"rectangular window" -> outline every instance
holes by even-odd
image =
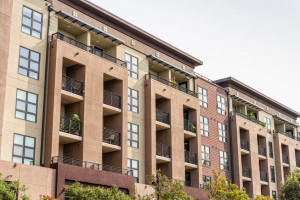
[[[276,191],[272,191],[272,198],[275,200],[277,199],[277,196]]]
[[[35,138],[27,136],[16,134],[14,134],[13,152],[13,156],[12,161],[17,163],[21,163],[30,165],[34,165],[35,147]]]
[[[211,177],[203,175],[203,184],[206,185],[210,185],[211,183]]]
[[[16,118],[27,120],[27,121],[36,122],[37,110],[37,98],[38,98],[37,94],[31,93],[23,90],[17,89],[17,93],[16,110]]]
[[[138,148],[139,146],[139,126],[135,124],[132,123],[128,123],[128,146],[135,147],[133,148]]]
[[[42,14],[31,9],[27,7],[23,6],[22,25],[21,29],[22,31],[23,32],[37,38],[41,39],[42,27],[42,18],[43,18]]]
[[[269,141],[268,144],[269,142],[269,157],[272,158],[273,158],[273,149],[272,142]]]
[[[225,98],[218,95],[217,96],[217,107],[218,113],[223,114],[221,115],[226,115],[226,105]]]
[[[271,133],[271,120],[269,118],[265,117],[264,116],[264,121],[265,121],[268,133],[272,134]]]
[[[200,123],[201,131],[201,135],[208,136],[209,136],[209,122],[208,118],[204,117],[205,116],[200,116]]]
[[[138,107],[139,109],[139,95],[138,91],[130,88],[128,88],[128,110],[133,112],[137,113],[139,112]]]
[[[219,138],[219,141],[225,142],[226,144],[227,140],[227,127],[226,125],[219,122],[218,123]]]
[[[127,160],[128,170],[131,170],[131,174],[135,177],[135,182],[138,183],[139,181],[139,161],[137,160],[129,159]]]
[[[128,71],[128,75],[133,78],[138,79],[138,58],[126,53],[125,56],[125,60]]]
[[[36,52],[23,47],[20,47],[19,58],[19,66],[18,73],[22,75],[27,76],[34,79],[39,79],[39,72],[40,58],[40,54]]]
[[[270,166],[271,176],[271,180],[274,184],[275,182],[275,170],[274,166]]]
[[[228,152],[220,151],[220,169],[223,170],[229,171],[229,167],[228,156]]]
[[[201,145],[202,157],[202,165],[209,166],[211,165],[210,160],[210,147],[203,145]]]
[[[199,87],[198,86],[198,90],[199,96],[200,106],[202,106],[206,108],[208,107],[208,94],[206,89]]]

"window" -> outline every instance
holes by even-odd
[[[138,113],[138,109],[139,105],[138,104],[138,100],[139,96],[138,91],[130,88],[128,88],[128,110],[133,112]]]
[[[209,136],[209,123],[208,118],[204,117],[205,116],[200,116],[200,123],[201,131],[201,135],[208,136]]]
[[[37,94],[32,93],[18,89],[17,88],[17,93],[16,112],[16,118],[27,120],[27,121],[36,122],[37,108]]]
[[[227,170],[228,172],[229,168],[228,155],[228,152],[220,151],[220,169],[223,170]]]
[[[139,144],[139,135],[138,137],[139,130],[139,126],[135,124],[129,123],[128,124],[128,146],[135,147],[133,148],[138,148]]]
[[[274,184],[275,182],[275,170],[274,166],[270,166],[271,176],[271,180]]]
[[[218,95],[217,96],[217,107],[218,113],[223,114],[221,115],[226,115],[226,109],[225,98]]]
[[[40,54],[36,52],[23,47],[20,47],[19,62],[19,66],[18,73],[22,75],[27,76],[34,79],[39,79],[39,72],[40,58]]]
[[[210,185],[211,183],[211,177],[203,175],[203,182],[204,188],[206,185]]]
[[[265,117],[264,116],[264,121],[265,121],[268,133],[272,134],[271,133],[271,120],[269,118]]]
[[[226,125],[219,122],[218,123],[219,138],[219,141],[226,142],[227,142],[227,127]]]
[[[210,160],[210,147],[203,145],[201,145],[202,157],[202,165],[209,166],[211,165]]]
[[[198,86],[198,90],[199,96],[200,106],[202,106],[206,108],[208,107],[208,98],[207,94],[208,94],[206,89],[199,87]]]
[[[14,134],[13,154],[12,162],[21,163],[30,165],[34,165],[35,146],[35,138],[17,134]]]
[[[125,56],[126,65],[128,70],[128,75],[132,77],[133,78],[138,79],[138,58],[135,57],[131,55],[126,53]]]
[[[24,6],[23,9],[22,26],[21,28],[22,32],[23,32],[37,38],[41,39],[42,25],[42,14],[33,10],[29,8]]]
[[[273,158],[273,149],[272,142],[269,141],[268,144],[269,142],[269,157],[272,158]]]
[[[272,198],[275,200],[277,199],[277,196],[276,191],[272,191]]]
[[[132,174],[135,178],[135,182],[138,183],[139,181],[139,161],[137,160],[129,159],[127,160],[128,170],[129,170],[133,171],[131,172]]]

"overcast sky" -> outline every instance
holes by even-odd
[[[230,76],[234,77],[239,80],[284,104],[300,113],[300,0],[153,0],[149,1],[141,0],[89,0],[94,3],[120,17],[192,55],[202,60],[204,64],[196,68],[197,72],[214,80]]]

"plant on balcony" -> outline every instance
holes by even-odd
[[[262,122],[262,124],[265,128],[267,124],[266,123],[266,122]]]
[[[64,91],[65,87],[65,86],[63,82],[62,83],[62,87],[61,87]]]
[[[24,193],[28,188],[24,185],[21,185],[19,181],[18,180],[10,182],[11,183],[6,182],[2,177],[2,175],[0,172],[0,199],[9,200],[17,200],[18,193],[20,192]],[[22,200],[30,200],[30,199],[26,194],[22,194],[19,199]]]
[[[196,127],[193,125],[191,125],[191,129],[192,131],[196,131]]]
[[[256,119],[255,114],[254,116],[254,112],[251,112],[247,115],[252,119]]]
[[[288,175],[287,179],[281,186],[281,190],[279,196],[281,200],[293,200],[300,199],[300,171],[296,169],[295,170],[291,172],[292,173]]]
[[[199,94],[197,92],[196,94],[195,92],[194,97],[199,98]]]
[[[172,76],[170,81],[171,83],[171,87],[176,88],[177,83],[174,76],[173,77]]]
[[[78,114],[73,114],[72,119],[71,121],[70,119],[70,123],[69,125],[73,133],[74,130],[74,134],[79,135],[79,133],[81,129],[81,125],[80,118]],[[73,126],[75,122],[76,125],[77,122],[77,127],[75,126],[75,127]]]

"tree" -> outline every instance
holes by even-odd
[[[300,171],[296,169],[287,177],[287,181],[282,184],[281,189],[279,196],[281,200],[299,200],[300,198]]]
[[[253,200],[272,200],[274,199],[268,196],[260,195],[259,195]]]
[[[244,188],[240,190],[236,184],[232,184],[230,180],[227,184],[227,182],[225,177],[220,177],[221,171],[218,171],[214,170],[214,176],[210,185],[206,185],[208,186],[205,188],[208,194],[209,199],[214,200],[249,200],[249,198]]]
[[[25,185],[21,185],[19,181],[18,180],[10,182],[11,183],[5,182],[6,181],[2,178],[2,174],[0,172],[0,199],[7,200],[16,200],[19,193],[20,192],[24,192],[28,189]],[[28,200],[30,199],[27,195],[23,194],[20,197],[21,200]]]

